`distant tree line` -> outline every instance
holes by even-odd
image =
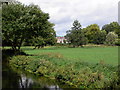
[[[54,45],[56,42],[56,33],[53,27],[55,25],[47,20],[50,18],[48,13],[44,13],[37,5],[30,4],[32,5],[24,5],[19,2],[13,2],[7,4],[3,4],[2,7],[2,45],[5,46],[10,46],[15,50],[20,50],[21,46],[24,45],[34,45],[36,49],[37,46],[38,48],[43,47],[46,45]]]
[[[104,25],[100,31],[100,27],[96,24],[92,24],[86,27],[87,28],[82,28],[82,27],[78,20],[75,20],[73,23],[73,28],[72,26],[70,31],[69,29],[66,33],[67,33],[65,37],[67,38],[69,44],[72,45],[74,46],[72,47],[76,47],[81,46],[82,48],[84,44],[85,45],[89,43],[98,44],[114,45],[120,45],[120,24],[119,26],[118,22],[112,22],[109,24]]]
[[[53,27],[55,25],[49,21],[48,19],[50,18],[48,13],[44,13],[38,6],[33,4],[29,5],[25,5],[15,1],[7,4],[3,4],[2,7],[2,45],[5,46],[11,46],[13,50],[20,50],[21,46],[35,46],[35,48],[41,48],[47,45],[55,45],[56,43],[56,33]],[[71,30],[68,30],[66,36],[67,42],[74,47],[78,47],[79,46],[84,47],[82,46],[89,43],[98,44],[116,45],[120,45],[120,25],[116,22],[112,22],[109,24],[104,25],[100,31],[100,27],[96,24],[93,24],[86,27],[87,28],[82,28],[82,27],[78,20],[75,20],[73,23],[73,27],[71,27]]]

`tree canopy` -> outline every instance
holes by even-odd
[[[106,37],[106,44],[110,45],[114,45],[118,37],[118,35],[113,32],[109,32]]]
[[[24,5],[18,2],[16,3],[11,3],[7,5],[5,3],[2,8],[3,8],[2,17],[2,26],[3,40],[3,44],[9,43],[12,47],[12,48],[16,50],[16,49],[20,49],[21,46],[24,41],[27,40],[35,38],[40,37],[47,39],[51,39],[52,40],[51,43],[53,43],[55,42],[55,38],[56,34],[53,27],[54,25],[54,24],[48,21],[49,17],[49,15],[48,13],[44,13],[37,5],[33,5],[33,4],[26,6],[28,5]]]
[[[86,37],[88,38],[88,42],[90,43],[99,44],[103,44],[105,40],[106,35],[106,31],[104,29],[102,32],[97,24],[92,24],[90,25],[85,28],[84,27]]]
[[[119,26],[118,22],[112,22],[109,24],[105,24],[102,28],[103,31],[104,29],[107,33],[108,34],[110,32],[117,32],[117,30],[118,30],[120,26]]]
[[[87,38],[86,38],[84,33],[81,27],[81,25],[78,20],[75,20],[73,23],[73,27],[71,27],[71,30],[68,30],[67,33],[66,37],[68,41],[68,43],[73,45],[73,47],[76,47],[85,45],[87,42]]]

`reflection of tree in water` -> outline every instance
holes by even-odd
[[[61,89],[60,88],[55,81],[56,80],[51,80],[48,78],[38,76],[30,74],[26,74],[25,72],[25,74],[21,74],[21,72],[17,71],[17,72],[13,70],[9,67],[7,66],[3,66],[2,75],[3,75],[2,78],[2,85],[3,89],[2,90],[6,89],[7,88],[15,88],[15,90],[19,90],[23,89],[23,90],[27,88],[31,90],[31,89],[33,90],[37,88],[41,90],[41,89],[44,90],[63,90]]]
[[[33,82],[31,78],[27,78],[26,76],[22,75],[21,76],[21,77],[19,81],[20,88],[31,88],[33,84]]]
[[[21,75],[21,77],[19,81],[19,84],[20,88],[44,88],[46,90],[54,90],[52,89],[57,90],[63,90],[61,89],[60,89],[58,85],[47,85],[47,82],[45,86],[45,82],[43,86],[41,83],[37,83],[32,80],[32,79],[25,76],[26,75]]]
[[[55,81],[56,80],[51,80],[47,78],[38,76],[31,74],[27,74],[26,72],[20,71],[16,69],[13,70],[13,69],[9,67],[9,62],[8,64],[9,60],[8,62],[9,59],[7,59],[7,55],[8,57],[10,53],[12,57],[12,53],[14,52],[10,51],[3,51],[3,53],[2,60],[3,58],[2,65],[2,90],[6,89],[5,90],[7,89],[5,88],[15,88],[15,90],[19,90],[28,88],[33,90],[37,88],[42,88],[42,90],[52,90],[54,88],[56,90],[61,90]],[[25,74],[20,74],[23,73]],[[6,54],[7,53],[9,54]]]
[[[3,66],[2,71],[2,86],[3,90],[5,88],[19,88],[19,82],[18,82],[20,78],[18,74],[14,72],[7,66]]]

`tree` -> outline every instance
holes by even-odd
[[[66,40],[63,40],[64,44],[66,44]]]
[[[118,39],[118,35],[113,32],[109,32],[106,37],[106,44],[109,45],[115,45],[116,40]]]
[[[44,13],[39,7],[35,5],[31,5],[27,6],[22,4],[18,2],[16,3],[11,3],[7,5],[5,4],[3,5],[2,20],[3,21],[2,24],[3,31],[2,29],[3,37],[3,45],[5,41],[6,42],[9,43],[12,47],[12,49],[16,50],[18,49],[19,51],[22,44],[25,40],[27,40],[39,37],[40,35],[43,38],[48,39],[46,38],[51,38],[50,36],[52,36],[52,38],[56,38],[55,37],[55,32],[53,28],[54,24],[53,24],[48,21],[49,17],[49,14],[48,13]]]
[[[71,30],[67,31],[67,35],[65,36],[68,41],[68,43],[73,45],[73,47],[78,47],[79,46],[83,47],[83,44],[84,46],[87,42],[87,38],[86,38],[84,33],[82,29],[81,30],[81,25],[78,20],[75,20],[73,23],[73,28],[72,26]]]
[[[56,43],[57,42],[55,36],[56,38],[56,34],[55,31],[50,31],[54,33],[49,33],[49,31],[47,35],[40,36],[32,38],[30,38],[27,40],[25,40],[23,44],[29,46],[35,46],[34,50],[35,48],[36,50],[36,47],[40,48],[40,46],[42,48],[47,45],[55,45]],[[45,41],[44,42],[42,41],[41,40],[41,39]],[[46,33],[47,33],[47,32],[46,31]],[[41,43],[41,44],[40,45],[40,43]],[[42,45],[43,46],[41,46],[41,45]]]
[[[118,38],[120,39],[120,25],[119,25],[118,29],[115,29],[115,33],[118,35]],[[120,41],[120,40],[119,40]]]
[[[84,27],[85,34],[88,39],[89,43],[93,43],[96,44],[100,41],[98,40],[101,35],[100,29],[98,25],[96,24],[92,24],[90,25],[85,28]]]
[[[33,43],[35,47],[34,49],[36,49],[37,46],[39,48],[37,49],[42,48],[46,45],[44,38],[40,37],[36,37],[38,38],[34,38]]]
[[[102,27],[102,30],[104,30],[108,33],[107,34],[112,31],[114,31],[110,29],[110,25],[108,24],[105,25]]]
[[[109,24],[107,24],[102,27],[102,30],[104,30],[108,33],[107,34],[110,32],[114,32],[118,30],[119,29],[119,25],[118,22],[112,22]]]
[[[93,43],[96,44],[104,44],[106,37],[106,31],[105,30],[97,32],[94,38]]]

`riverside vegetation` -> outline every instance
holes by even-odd
[[[117,64],[115,65],[109,64],[105,64],[105,62],[101,60],[99,63],[90,63],[86,61],[83,61],[79,59],[66,58],[65,56],[60,53],[56,53],[55,51],[59,50],[63,48],[65,52],[65,47],[60,48],[56,47],[52,47],[48,49],[40,49],[38,53],[38,50],[32,50],[29,48],[28,50],[24,50],[24,48],[22,49],[26,52],[28,52],[28,54],[36,51],[36,53],[35,54],[27,55],[21,55],[13,56],[10,61],[10,66],[25,70],[25,71],[42,76],[51,77],[49,78],[57,80],[59,81],[64,84],[64,83],[75,86],[77,88],[116,88],[120,87],[118,85],[118,69]],[[40,52],[43,50],[47,50],[50,51],[45,53]],[[105,48],[118,48],[116,47],[103,47]],[[96,47],[91,47],[93,48],[88,48],[92,50]],[[102,47],[98,47],[96,49],[102,48]],[[75,49],[76,48],[74,48],[73,53]],[[51,48],[52,50],[53,52],[51,52]],[[73,52],[69,52],[69,54],[71,53]],[[97,52],[92,52],[95,53]],[[111,49],[107,49],[109,50]],[[80,50],[79,52],[81,52]],[[114,60],[113,61],[114,63]]]
[[[84,28],[82,28],[82,26],[78,20],[74,20],[73,24],[70,30],[67,31],[65,37],[67,41],[63,42],[69,47],[62,46],[64,47],[56,47],[56,32],[54,29],[54,24],[49,21],[50,17],[48,13],[44,13],[38,5],[31,4],[29,5],[25,5],[19,2],[17,2],[13,0],[11,0],[11,1],[7,3],[3,3],[2,8],[2,48],[9,46],[13,49],[11,50],[3,50],[3,62],[2,64],[9,62],[11,67],[15,67],[38,75],[43,76],[49,77],[59,81],[63,83],[68,83],[66,84],[72,85],[78,88],[110,88],[110,89],[119,87],[118,74],[117,75],[118,69],[117,71],[118,61],[118,47],[120,44],[120,26],[117,21],[116,23],[115,21],[105,25],[100,29],[99,25],[95,24],[92,24]],[[100,46],[101,47],[90,46],[86,46],[89,44],[95,44],[96,46],[100,45]],[[34,46],[34,50],[29,47],[22,47],[23,46]],[[105,46],[103,45],[109,45],[110,47]],[[23,52],[20,52],[22,48]],[[49,46],[54,46],[52,47],[48,47]],[[103,46],[102,48],[101,46],[102,44]],[[47,45],[48,48],[46,48]],[[82,48],[79,47],[81,46]],[[10,60],[9,58],[10,55]]]

